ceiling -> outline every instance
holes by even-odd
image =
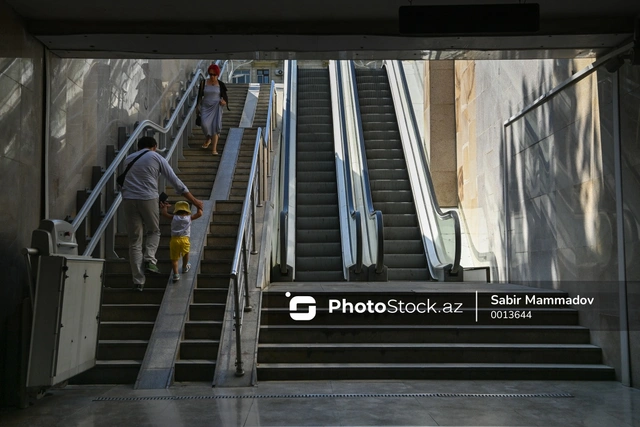
[[[514,3],[519,1],[483,0],[328,0],[322,1],[294,0],[203,2],[191,0],[172,1],[166,0],[5,0],[23,20],[29,32],[39,39],[53,52],[64,57],[200,58],[207,55],[218,58],[277,59],[432,59],[467,58],[480,59],[578,57],[595,57],[632,39],[636,17],[640,15],[640,2],[627,0],[540,0],[540,30],[530,34],[501,34],[489,32],[480,34],[445,34],[409,36],[400,33],[398,27],[398,10],[400,6],[456,5]]]

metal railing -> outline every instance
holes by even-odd
[[[351,162],[347,140],[346,119],[345,114],[344,91],[342,80],[342,72],[339,61],[333,61],[336,69],[336,78],[338,98],[338,105],[342,144],[344,162],[343,165],[345,172],[347,201],[347,205],[350,217],[355,221],[356,233],[356,253],[355,274],[361,274],[363,265],[363,241],[361,213],[355,208],[355,204],[353,192],[353,186],[351,168]]]
[[[383,216],[381,210],[375,210],[373,204],[367,160],[361,113],[356,80],[355,66],[353,61],[350,61],[351,75],[352,85],[357,122],[357,128],[360,147],[359,153],[361,157],[365,202],[368,213],[370,219],[375,220],[376,224],[377,244],[375,266],[375,271],[378,275],[383,272],[384,264],[384,229]]]
[[[273,133],[276,124],[275,115],[276,98],[275,83],[271,82],[269,104],[266,125],[264,129],[258,128],[247,187],[241,214],[235,250],[230,273],[234,296],[234,305],[236,353],[236,376],[244,375],[242,356],[241,341],[242,313],[253,310],[250,304],[248,282],[248,266],[251,254],[257,254],[256,245],[256,222],[255,207],[266,200],[266,188],[268,165],[260,159],[266,159],[270,150],[272,149]],[[251,253],[247,252],[250,245]]]
[[[409,90],[403,66],[401,61],[384,61],[389,74],[395,72],[400,81],[397,81],[399,94],[405,102],[401,102],[400,108],[404,111],[401,118],[405,120],[404,124],[399,122],[398,125],[406,125],[410,140],[409,142],[412,147],[418,147],[419,159],[419,166],[423,167],[419,172],[420,176],[425,180],[431,210],[435,213],[439,221],[452,221],[454,230],[454,254],[450,263],[441,267],[448,270],[451,274],[456,275],[460,269],[461,245],[461,232],[460,221],[457,212],[453,211],[443,212],[439,205],[431,176],[425,148],[422,144],[417,122],[413,108],[409,105],[410,99]],[[446,250],[443,242],[439,254],[436,247],[436,253],[438,253],[439,262],[442,262],[442,255],[448,255],[440,253]],[[434,236],[430,236],[433,242],[435,247],[435,241]],[[429,262],[433,267],[433,261],[427,257]],[[414,194],[418,190],[414,189]],[[434,224],[438,229],[438,224]]]
[[[206,77],[202,69],[196,69],[192,74],[192,79],[175,108],[171,117],[166,121],[166,125],[162,126],[150,120],[145,120],[140,123],[121,148],[98,182],[90,192],[89,196],[71,223],[76,233],[84,222],[105,188],[109,186],[108,191],[115,191],[115,175],[118,169],[141,134],[149,129],[160,131],[162,144],[159,140],[159,147],[164,148],[166,137],[174,129],[174,125],[181,120],[181,124],[177,130],[171,144],[164,153],[164,157],[171,159],[187,128],[191,129],[192,123],[191,118],[197,104],[196,99],[200,78]],[[119,191],[117,195],[113,200],[107,211],[101,219],[98,226],[87,243],[83,255],[88,256],[92,253],[99,243],[106,229],[111,223],[122,200],[122,195]],[[220,67],[224,69],[226,61]],[[116,239],[110,239],[111,243]],[[186,112],[182,110],[186,107]]]

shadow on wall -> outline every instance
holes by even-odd
[[[611,88],[611,77],[599,73],[569,88],[507,127],[507,135],[508,155],[507,163],[508,223],[511,257],[510,273],[512,281],[521,281],[547,283],[558,281],[585,280],[615,280],[616,263],[615,220],[615,187],[613,163]],[[532,93],[523,82],[522,93]],[[539,75],[539,81],[543,81],[544,75]],[[596,88],[594,77],[599,80]]]

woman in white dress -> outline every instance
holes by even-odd
[[[213,140],[212,155],[218,155],[217,148],[218,141],[222,125],[223,106],[227,105],[229,110],[226,84],[218,79],[220,73],[220,69],[217,64],[213,64],[208,67],[209,78],[201,82],[199,93],[197,109],[201,116],[201,127],[207,139],[202,148],[208,148]]]

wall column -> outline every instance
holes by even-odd
[[[441,207],[457,207],[458,202],[457,185],[455,106],[455,73],[453,60],[424,61],[425,67],[425,105],[424,117],[425,129],[425,144],[429,159],[431,174],[433,180],[438,201]]]

